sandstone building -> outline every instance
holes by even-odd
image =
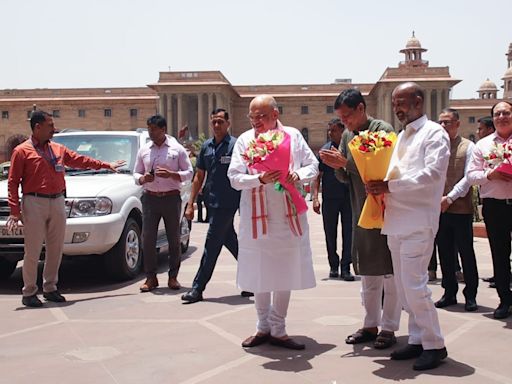
[[[413,34],[400,53],[404,54],[404,60],[399,62],[397,67],[387,67],[377,83],[354,83],[349,79],[338,79],[329,84],[260,85],[242,86],[232,85],[220,71],[174,72],[160,72],[158,82],[144,87],[122,88],[38,89],[0,89],[0,162],[7,158],[6,149],[9,138],[16,134],[31,134],[27,119],[34,108],[42,109],[54,114],[57,129],[115,130],[127,130],[145,127],[146,117],[158,112],[167,118],[170,132],[177,137],[180,130],[187,125],[190,139],[196,138],[202,133],[208,136],[208,114],[214,107],[222,107],[230,111],[233,135],[238,135],[249,127],[246,116],[250,100],[256,95],[264,93],[274,95],[279,105],[282,123],[299,128],[315,151],[326,141],[326,123],[334,117],[333,104],[335,98],[343,89],[354,87],[360,89],[367,101],[369,115],[388,121],[398,128],[399,123],[393,113],[391,103],[391,93],[395,86],[405,81],[414,81],[425,87],[427,115],[435,120],[441,109],[448,106],[458,109],[461,115],[461,132],[463,136],[474,139],[478,119],[490,114],[490,107],[498,100],[498,87],[487,78],[478,90],[478,99],[450,99],[450,91],[460,80],[452,78],[447,67],[431,67],[422,55],[427,51]],[[507,52],[507,68],[503,78],[503,98],[512,99],[512,43]]]

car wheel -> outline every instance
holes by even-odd
[[[141,230],[139,224],[132,218],[128,218],[118,243],[106,254],[106,258],[107,268],[111,276],[116,279],[123,280],[127,280],[135,278],[139,274],[142,263],[142,251]]]
[[[15,270],[17,266],[17,261],[13,261],[6,259],[0,257],[0,280],[4,280],[9,278]]]
[[[181,252],[184,253],[188,250],[190,239],[190,237],[192,222],[191,220],[187,220],[183,215],[180,225],[180,238]]]

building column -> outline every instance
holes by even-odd
[[[216,98],[216,107],[214,108],[222,108],[227,110],[227,108],[225,104],[225,100],[223,94],[221,93],[217,93],[215,94]]]
[[[442,109],[446,107],[442,103],[442,99],[443,91],[442,89],[438,89],[436,93],[437,93],[437,115],[439,115],[441,113]],[[435,116],[434,119],[436,122],[439,116]]]
[[[208,114],[209,114],[213,111],[215,107],[214,108],[213,97],[213,93],[208,93]]]
[[[177,97],[177,118],[176,137],[180,136],[179,135],[179,131],[183,128],[184,123],[183,108],[183,94],[178,94]]]
[[[450,89],[446,89],[445,92],[445,98],[447,107],[451,106],[450,105]]]
[[[198,135],[203,134],[207,137],[209,136],[208,133],[208,119],[206,118],[209,112],[205,112],[205,105],[203,97],[204,95],[203,93],[199,93],[197,96],[198,100]]]
[[[168,134],[173,135],[174,135],[173,124],[173,95],[169,93],[165,95],[166,107],[166,111],[165,115],[168,127]]]
[[[166,115],[166,95],[164,94],[159,94],[158,115],[159,114],[165,117]]]
[[[427,117],[427,118],[431,119],[432,112],[431,107],[431,98],[432,90],[426,88],[425,93],[426,102],[425,105],[426,106],[425,110]]]
[[[391,103],[391,94],[387,90],[384,96],[384,107],[383,120],[391,124],[392,123],[391,108],[392,108]]]

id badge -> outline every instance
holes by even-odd
[[[65,171],[65,167],[61,164],[55,164],[54,168],[56,172],[63,172]]]
[[[221,159],[220,160],[221,164],[230,164],[231,158],[231,156],[221,156]]]

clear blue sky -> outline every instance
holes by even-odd
[[[350,78],[356,83],[372,83],[377,81],[388,66],[395,67],[404,56],[399,53],[414,30],[423,47],[429,49],[423,56],[432,66],[449,66],[451,75],[463,81],[455,87],[452,98],[475,98],[477,88],[488,77],[500,87],[506,67],[505,54],[512,39],[510,23],[511,1],[507,0],[432,0],[428,1],[378,0],[359,1],[327,0],[263,0],[257,1],[213,0],[0,0],[1,19],[0,26],[1,45],[0,88],[48,88],[141,86],[158,81],[158,71],[175,70],[220,70],[233,85],[272,84],[332,83],[335,78]]]

